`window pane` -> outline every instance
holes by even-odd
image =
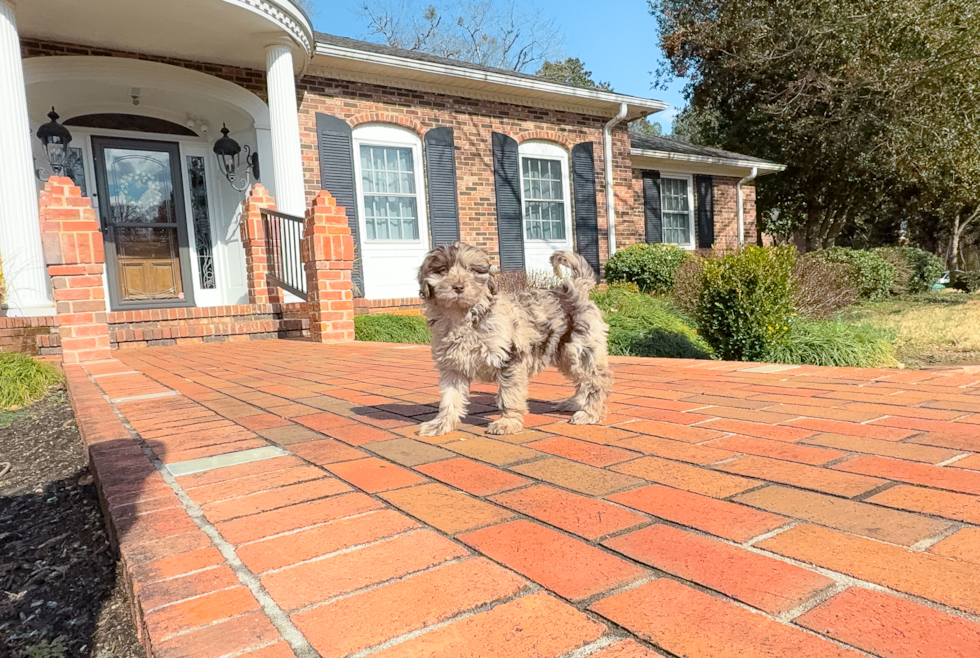
[[[525,235],[528,240],[565,240],[565,212],[561,164],[559,160],[536,158],[522,158],[523,188],[524,193]]]
[[[362,191],[364,196],[366,240],[418,240],[418,221],[413,152],[411,148],[368,145],[361,145]]]

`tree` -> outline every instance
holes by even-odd
[[[502,5],[494,0],[459,0],[451,4],[420,6],[409,0],[399,5],[393,4],[393,0],[365,0],[358,11],[367,22],[370,36],[394,47],[424,52],[488,66],[522,72],[555,56],[562,46],[563,39],[556,21],[541,11],[515,1]]]
[[[707,0],[649,0],[660,25],[661,42],[671,73],[688,79],[685,94],[690,104],[674,127],[697,142],[763,157],[787,164],[786,172],[759,181],[760,219],[778,217],[781,230],[794,232],[799,245],[807,249],[831,246],[843,231],[863,226],[885,226],[918,219],[924,212],[936,215],[953,238],[978,219],[973,214],[980,198],[969,182],[979,180],[976,160],[980,41],[980,4],[971,0]]]
[[[558,61],[545,61],[536,74],[539,77],[556,82],[568,84],[581,87],[612,91],[611,85],[607,82],[595,82],[592,77],[592,72],[585,69],[584,63],[578,58],[571,57]]]
[[[643,117],[629,122],[629,132],[636,133],[643,135],[660,136],[664,133],[660,124],[651,122],[648,117]]]

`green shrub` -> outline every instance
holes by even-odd
[[[49,364],[36,360],[28,355],[16,353],[0,353],[0,409],[24,406],[43,397],[51,387],[62,380],[61,374]]]
[[[842,263],[851,267],[856,281],[859,294],[862,299],[873,300],[880,300],[886,298],[891,291],[895,275],[895,267],[878,254],[867,250],[858,250],[839,247],[835,247],[827,250],[813,253],[814,257],[822,258],[830,262]]]
[[[894,333],[867,323],[854,325],[839,321],[813,322],[801,321],[792,324],[789,332],[782,340],[772,346],[766,360],[778,363],[849,367],[870,367],[895,364],[896,359],[893,345]]]
[[[899,295],[906,294],[909,290],[914,274],[912,267],[906,257],[898,247],[883,247],[872,250],[892,265],[894,269],[892,284],[890,290],[890,294],[895,295]]]
[[[910,246],[896,248],[905,258],[912,271],[912,276],[909,281],[907,292],[914,294],[931,290],[933,286],[942,275],[946,268],[943,260],[938,256],[921,248]]]
[[[795,248],[791,246],[774,247],[749,247],[713,260],[706,260],[702,263],[701,288],[697,304],[696,319],[702,335],[720,358],[728,360],[760,360],[787,334],[794,312],[793,299],[794,287],[792,275],[796,254]]]
[[[668,293],[672,289],[675,273],[689,255],[687,251],[675,245],[662,244],[637,244],[626,247],[616,252],[608,261],[606,267],[606,277],[609,282],[623,281],[636,283],[642,292],[658,294]]]
[[[980,288],[980,271],[958,271],[953,273],[951,280],[952,287],[958,290],[970,293],[977,292]]]
[[[374,314],[354,316],[355,338],[360,341],[424,344],[431,342],[431,335],[428,329],[425,318],[421,316],[411,315]]]
[[[606,321],[610,327],[608,341],[610,354],[624,356],[691,358],[710,358],[711,349],[691,326],[691,322],[672,307],[667,301],[637,292],[634,284],[612,284],[607,290],[594,292],[592,298],[603,312]]]

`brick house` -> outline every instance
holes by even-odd
[[[298,290],[286,284],[275,299],[257,298],[244,212],[250,185],[259,180],[287,227],[290,217],[304,217],[317,193],[326,189],[346,213],[356,255],[352,274],[358,310],[412,306],[416,294],[415,275],[424,253],[434,245],[458,239],[484,247],[503,270],[546,269],[549,254],[558,249],[577,249],[600,271],[612,250],[637,242],[674,242],[689,248],[728,247],[755,239],[754,177],[782,169],[774,163],[658,137],[629,135],[627,122],[665,109],[660,101],[559,84],[526,75],[313,32],[307,16],[290,0],[176,0],[166,3],[125,0],[0,0],[0,247],[6,288],[0,328],[0,348],[33,342],[37,348],[58,348],[43,320],[13,321],[12,317],[53,318],[56,313],[44,232],[37,194],[52,173],[65,173],[95,211],[105,253],[102,283],[112,346],[305,332]],[[280,259],[295,266],[300,248],[285,231]],[[69,130],[71,143],[44,146],[41,130]],[[231,145],[243,150],[217,157],[214,149]]]

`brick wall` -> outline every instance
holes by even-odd
[[[737,220],[736,187],[739,177],[712,176],[712,199],[714,211],[715,247],[721,249],[730,249],[737,246]],[[617,243],[620,247],[645,241],[645,220],[643,204],[642,170],[636,168],[632,173],[632,199],[618,215],[616,231],[617,235]],[[742,186],[744,222],[745,244],[756,244],[756,220],[755,187],[751,183]]]
[[[0,352],[18,352],[36,355],[56,354],[60,352],[60,337],[57,326],[57,319],[53,316],[45,317],[0,317]]]
[[[305,337],[309,335],[309,321],[305,302],[289,304],[266,304],[223,306],[219,307],[163,309],[110,312],[108,316],[110,342],[113,349],[239,341],[255,339]]]
[[[602,141],[602,127],[609,117],[597,117],[562,111],[528,107],[500,102],[401,89],[380,85],[308,76],[297,83],[301,92],[300,123],[308,199],[320,190],[315,113],[321,112],[340,117],[353,126],[371,122],[398,124],[415,132],[421,137],[431,128],[446,126],[454,128],[461,240],[487,249],[496,263],[498,254],[491,140],[492,132],[505,133],[520,142],[532,139],[544,139],[558,143],[568,149],[580,142],[594,141],[601,259],[606,260],[606,229]],[[633,201],[628,136],[624,123],[614,131],[613,157],[615,169],[614,186],[620,213]]]
[[[422,315],[421,299],[417,298],[391,299],[370,300],[359,298],[354,300],[354,315],[361,315],[387,314],[402,315]]]

